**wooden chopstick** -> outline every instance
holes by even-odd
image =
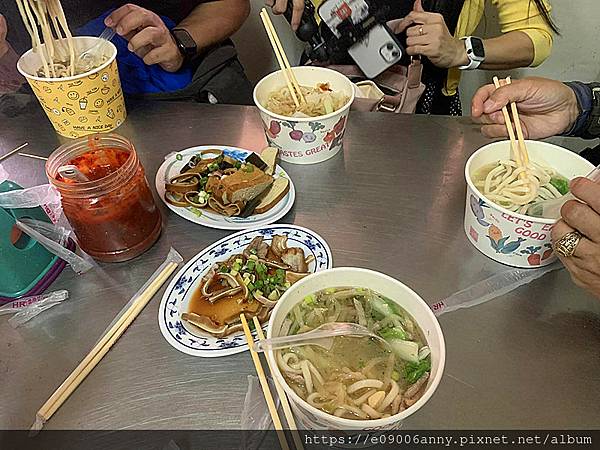
[[[524,166],[527,166],[529,163],[529,157],[527,148],[525,142],[521,124],[517,107],[515,102],[511,102],[511,109],[514,123],[517,135],[521,156]],[[511,84],[511,78],[510,76],[506,78],[506,84],[509,85]]]
[[[273,380],[278,396],[279,396],[289,429],[291,430],[293,439],[297,450],[303,450],[304,448],[300,436],[298,432],[296,423],[285,392],[278,381],[274,377]],[[265,338],[261,325],[257,317],[254,315],[253,320],[259,340],[264,340]],[[272,375],[274,371],[269,359],[267,357],[267,364]]]
[[[510,115],[506,106],[502,107],[502,111],[510,141],[513,154],[514,158],[517,163],[518,167],[524,167],[519,146],[516,139]],[[497,76],[493,76],[493,81],[496,88],[497,89],[501,87],[500,81]],[[526,178],[526,174],[523,172],[518,176],[522,179]]]
[[[279,38],[266,9],[264,7],[260,14],[264,26],[285,79],[293,99],[298,108],[300,104],[300,101],[304,103],[306,102],[294,73],[290,66],[289,61],[282,46]]]
[[[18,152],[23,148],[29,145],[27,144],[29,143],[24,143],[16,148],[1,156],[0,157],[0,162],[5,160],[9,158]]]
[[[49,158],[45,157],[28,153],[20,152],[17,154],[22,157],[27,157],[29,158],[42,160],[47,161],[48,159]]]
[[[36,424],[38,421],[42,424],[51,418],[51,417],[108,352],[115,343],[148,303],[177,267],[177,263],[171,262],[163,269],[157,277],[139,296],[129,308],[100,340],[76,368],[50,397],[37,413],[36,418]]]
[[[246,319],[244,314],[242,313],[240,318],[251,356],[255,366],[267,405],[275,427],[282,450],[289,450],[289,448],[277,410],[262,366],[258,354],[253,349],[253,344],[254,340]]]

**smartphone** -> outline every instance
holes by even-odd
[[[385,24],[377,24],[369,30],[368,34],[348,49],[349,54],[358,66],[369,79],[374,78],[401,60],[404,52],[400,43]],[[348,19],[356,25],[368,20],[373,20],[369,13],[369,6],[365,0],[327,0],[318,7],[318,15],[338,39],[341,35],[337,27]]]

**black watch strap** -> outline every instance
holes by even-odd
[[[592,102],[592,108],[590,112],[582,133],[582,137],[586,139],[591,139],[600,137],[600,83],[590,83],[587,85],[591,88],[593,97]]]

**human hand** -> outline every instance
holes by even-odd
[[[291,26],[294,31],[298,29],[304,10],[304,0],[265,0],[265,5],[272,8],[273,13],[277,15],[284,14],[287,8],[288,1],[292,1],[293,6],[292,15]]]
[[[472,115],[476,122],[484,124],[481,132],[488,137],[507,137],[507,131],[501,109],[512,101],[516,103],[525,138],[538,139],[562,133],[571,128],[577,119],[579,112],[578,102],[573,90],[561,82],[542,78],[526,78],[521,80],[516,80],[509,84],[496,89],[494,85],[487,85],[480,88],[472,99]]]
[[[566,234],[576,230],[583,235],[572,257],[558,256],[569,271],[573,280],[577,285],[586,289],[596,296],[600,298],[600,185],[586,178],[577,178],[571,182],[570,190],[581,202],[574,200],[569,201],[564,204],[561,210],[562,219],[555,224],[552,230],[552,240],[554,244]]]
[[[410,55],[424,55],[436,66],[442,68],[450,68],[468,64],[464,42],[454,37],[450,33],[442,15],[435,13],[425,12],[421,4],[421,0],[416,0],[412,12],[402,19],[390,21],[388,25],[395,34],[403,33],[406,29],[407,43],[406,53]]]
[[[2,14],[0,14],[0,58],[4,56],[8,51],[9,47],[8,48],[8,43],[6,39],[8,29],[6,20]]]
[[[153,12],[132,4],[127,4],[112,12],[105,20],[105,25],[114,29],[120,35],[129,41],[128,49],[143,59],[144,63],[148,65],[158,64],[165,70],[169,72],[175,72],[181,68],[184,59],[176,43],[169,30],[159,16]]]

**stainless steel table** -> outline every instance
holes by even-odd
[[[469,154],[486,142],[469,119],[368,114],[351,114],[343,153],[328,161],[311,167],[286,165],[298,191],[295,207],[282,221],[315,229],[330,243],[336,266],[358,266],[383,271],[407,283],[431,304],[504,268],[478,253],[465,238],[462,228],[465,190],[463,167]],[[524,288],[480,306],[443,315],[440,320],[447,343],[447,364],[444,378],[432,401],[405,423],[405,428],[594,428],[599,426],[598,403],[600,396],[600,302],[574,286],[565,270],[552,273]],[[161,291],[104,359],[49,422],[46,429],[237,429],[249,374],[255,373],[248,353],[217,359],[194,358],[175,351],[163,338],[156,323]],[[69,289],[72,298],[15,331],[0,318],[0,429],[29,427],[38,409],[89,350],[118,311],[161,262],[172,245],[187,259],[228,232],[199,227],[175,215],[162,205],[165,229],[158,243],[144,255],[127,263],[101,265],[101,269],[79,277],[67,268],[51,289]],[[146,103],[130,106],[127,122],[117,131],[134,141],[151,180],[167,152],[196,145],[209,144],[235,145],[260,150],[266,144],[257,111],[252,108],[172,103]],[[47,156],[60,142],[36,104],[14,107],[0,117],[0,155],[28,140],[28,151]],[[45,181],[42,162],[14,156],[3,164],[16,181],[27,187]],[[575,140],[566,145],[582,146]]]

